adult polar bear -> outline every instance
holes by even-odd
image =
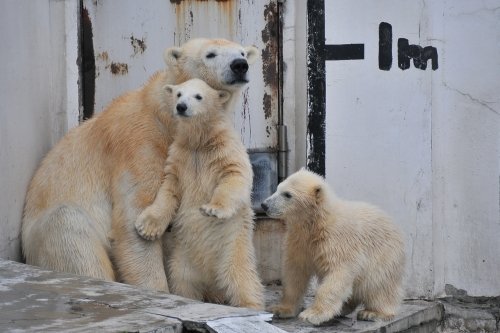
[[[69,132],[45,157],[30,183],[26,198],[22,228],[22,247],[27,263],[49,269],[110,280],[117,280],[147,288],[169,291],[164,268],[161,240],[151,242],[143,239],[136,232],[134,224],[139,213],[152,203],[161,184],[168,147],[172,142],[175,128],[163,89],[166,84],[178,84],[192,78],[200,78],[215,89],[228,90],[233,93],[227,107],[232,107],[240,89],[248,82],[248,65],[257,60],[258,52],[254,46],[244,47],[236,43],[220,39],[193,39],[181,46],[167,49],[164,55],[167,66],[166,70],[155,74],[141,89],[127,93],[114,100],[104,112]]]

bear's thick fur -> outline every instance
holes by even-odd
[[[394,316],[402,296],[401,285],[403,276],[405,257],[402,236],[396,227],[381,210],[367,203],[341,200],[334,195],[322,177],[305,170],[300,170],[281,183],[275,193],[263,202],[263,208],[270,217],[283,219],[287,226],[284,250],[283,282],[284,290],[281,303],[269,309],[277,316],[286,318],[296,316],[310,279],[314,275],[318,276],[319,283],[313,304],[298,316],[304,320],[316,325],[329,320],[340,314],[345,315],[354,311],[358,305],[363,304],[365,308],[358,312],[358,319],[365,320],[383,319],[388,320]]]
[[[253,242],[253,213],[251,207],[252,169],[247,152],[238,135],[231,125],[231,113],[223,107],[231,94],[226,91],[216,91],[199,79],[193,79],[176,86],[166,86],[166,92],[173,100],[172,109],[177,118],[177,131],[169,150],[165,171],[165,178],[153,204],[140,214],[136,224],[138,232],[147,239],[155,239],[162,235],[169,223],[172,223],[173,244],[171,244],[172,251],[168,266],[170,284],[173,293],[198,300],[224,301],[232,305],[259,309],[263,308],[263,288],[257,275]],[[213,300],[214,294],[219,299]]]
[[[30,183],[26,198],[22,228],[22,246],[27,263],[45,268],[110,280],[117,280],[147,288],[169,291],[164,267],[161,240],[146,241],[137,234],[134,224],[140,212],[152,203],[161,184],[167,152],[175,132],[171,112],[165,97],[164,88],[165,84],[177,84],[192,78],[200,78],[216,89],[224,89],[233,92],[233,101],[239,97],[237,92],[248,82],[247,70],[249,65],[257,58],[257,51],[253,46],[245,47],[227,40],[215,39],[193,39],[181,46],[167,49],[164,55],[167,66],[165,70],[154,75],[141,89],[127,93],[115,99],[105,111],[70,131],[45,157]]]

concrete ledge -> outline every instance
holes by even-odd
[[[482,332],[486,333],[491,332],[500,332],[500,297],[473,297],[465,295],[459,295],[454,297],[447,297],[439,300],[444,306],[445,313],[442,324],[442,333],[453,332]]]
[[[384,322],[380,321],[376,322],[360,321],[356,321],[356,312],[346,317],[340,317],[333,320],[320,326],[314,326],[296,319],[273,319],[272,324],[288,332],[307,333],[353,332],[365,333],[372,332],[390,333],[397,332],[410,332],[414,333],[435,332],[439,326],[443,317],[443,305],[438,302],[433,302],[422,300],[407,300],[402,305],[398,314],[392,321]],[[281,294],[281,288],[276,286],[268,287],[268,303],[277,303]],[[313,302],[313,293],[311,290],[305,298],[305,305],[308,306]]]
[[[316,332],[379,332],[383,333],[400,332],[414,333],[435,332],[498,332],[500,313],[500,298],[484,298],[465,299],[458,297],[450,297],[434,302],[422,300],[405,300],[395,320],[387,322],[371,322],[357,321],[354,315],[337,318],[321,326],[314,326],[295,319],[271,321],[272,315],[266,312],[198,302],[173,295],[141,289],[124,284],[109,282],[68,274],[54,272],[6,260],[0,259],[0,332],[25,332],[40,331],[63,332],[118,332],[205,332],[218,333],[241,332],[277,333],[286,332],[311,333]],[[266,287],[266,305],[277,303],[281,295],[281,286]],[[312,288],[305,300],[306,307],[314,301]]]
[[[233,320],[234,333],[239,325],[245,327],[259,327],[260,332],[276,332],[276,329],[264,321],[271,319],[271,315],[266,312],[198,302],[173,295],[136,288],[128,285],[104,281],[68,274],[54,272],[6,260],[0,259],[0,332],[50,331],[55,332],[112,332],[123,331],[146,332],[182,332],[187,330],[202,332],[224,332],[218,328],[225,322],[227,326]]]

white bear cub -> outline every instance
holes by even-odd
[[[165,170],[165,178],[153,203],[140,214],[136,222],[136,229],[142,237],[151,240],[160,237],[171,222],[173,236],[168,267],[171,289],[176,294],[193,299],[223,302],[236,306],[263,309],[263,288],[257,275],[253,242],[253,212],[251,208],[252,169],[247,152],[232,125],[230,114],[225,104],[231,97],[230,92],[214,90],[200,79],[193,79],[176,86],[166,85],[167,98],[173,98],[173,111],[177,119],[177,127],[173,142],[169,150]]]
[[[284,289],[281,303],[270,308],[277,317],[286,318],[296,316],[312,275],[317,275],[319,283],[313,304],[298,315],[301,319],[317,325],[340,315],[346,315],[354,311],[358,305],[364,305],[364,309],[357,313],[358,320],[388,320],[394,317],[402,296],[402,283],[405,261],[403,238],[397,228],[381,210],[374,206],[366,203],[341,200],[334,195],[323,178],[316,174],[302,169],[289,177],[279,185],[277,191],[263,202],[262,207],[270,217],[283,219],[286,223],[287,227],[284,249],[283,283]]]

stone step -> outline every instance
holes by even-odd
[[[265,322],[271,320],[271,315],[266,312],[220,305],[203,303],[164,293],[146,290],[123,284],[98,280],[74,275],[54,272],[6,260],[0,259],[0,332],[90,332],[184,332],[188,331],[207,332],[229,332],[223,328],[232,327],[234,332],[249,332],[238,328],[259,327],[260,332],[281,332],[281,330]]]
[[[338,318],[321,326],[313,326],[295,319],[271,321],[272,315],[266,312],[199,302],[168,294],[146,290],[123,284],[98,280],[64,273],[58,273],[6,260],[0,259],[0,332],[31,332],[35,331],[68,332],[131,332],[209,332],[213,333],[246,332],[297,332],[301,333],[324,332],[434,332],[443,317],[443,306],[439,303],[416,300],[404,302],[399,315],[391,322],[368,322],[358,321],[351,316]],[[278,301],[281,291],[279,286],[269,286],[266,290],[266,301],[268,305]],[[310,304],[313,298],[312,293],[306,297],[306,305]]]
[[[358,321],[356,318],[356,311],[349,316],[336,318],[319,326],[315,326],[303,322],[296,318],[290,319],[273,319],[272,324],[288,332],[307,333],[312,333],[355,332],[359,333],[378,332],[382,333],[405,332],[420,333],[435,332],[440,324],[443,317],[443,305],[438,302],[434,302],[422,300],[405,300],[401,306],[397,315],[393,320],[385,322],[383,321],[372,322],[366,321]],[[279,301],[281,290],[280,286],[269,286],[267,289],[267,301],[270,303],[275,303]],[[305,298],[305,306],[309,306],[314,299],[312,289]]]

